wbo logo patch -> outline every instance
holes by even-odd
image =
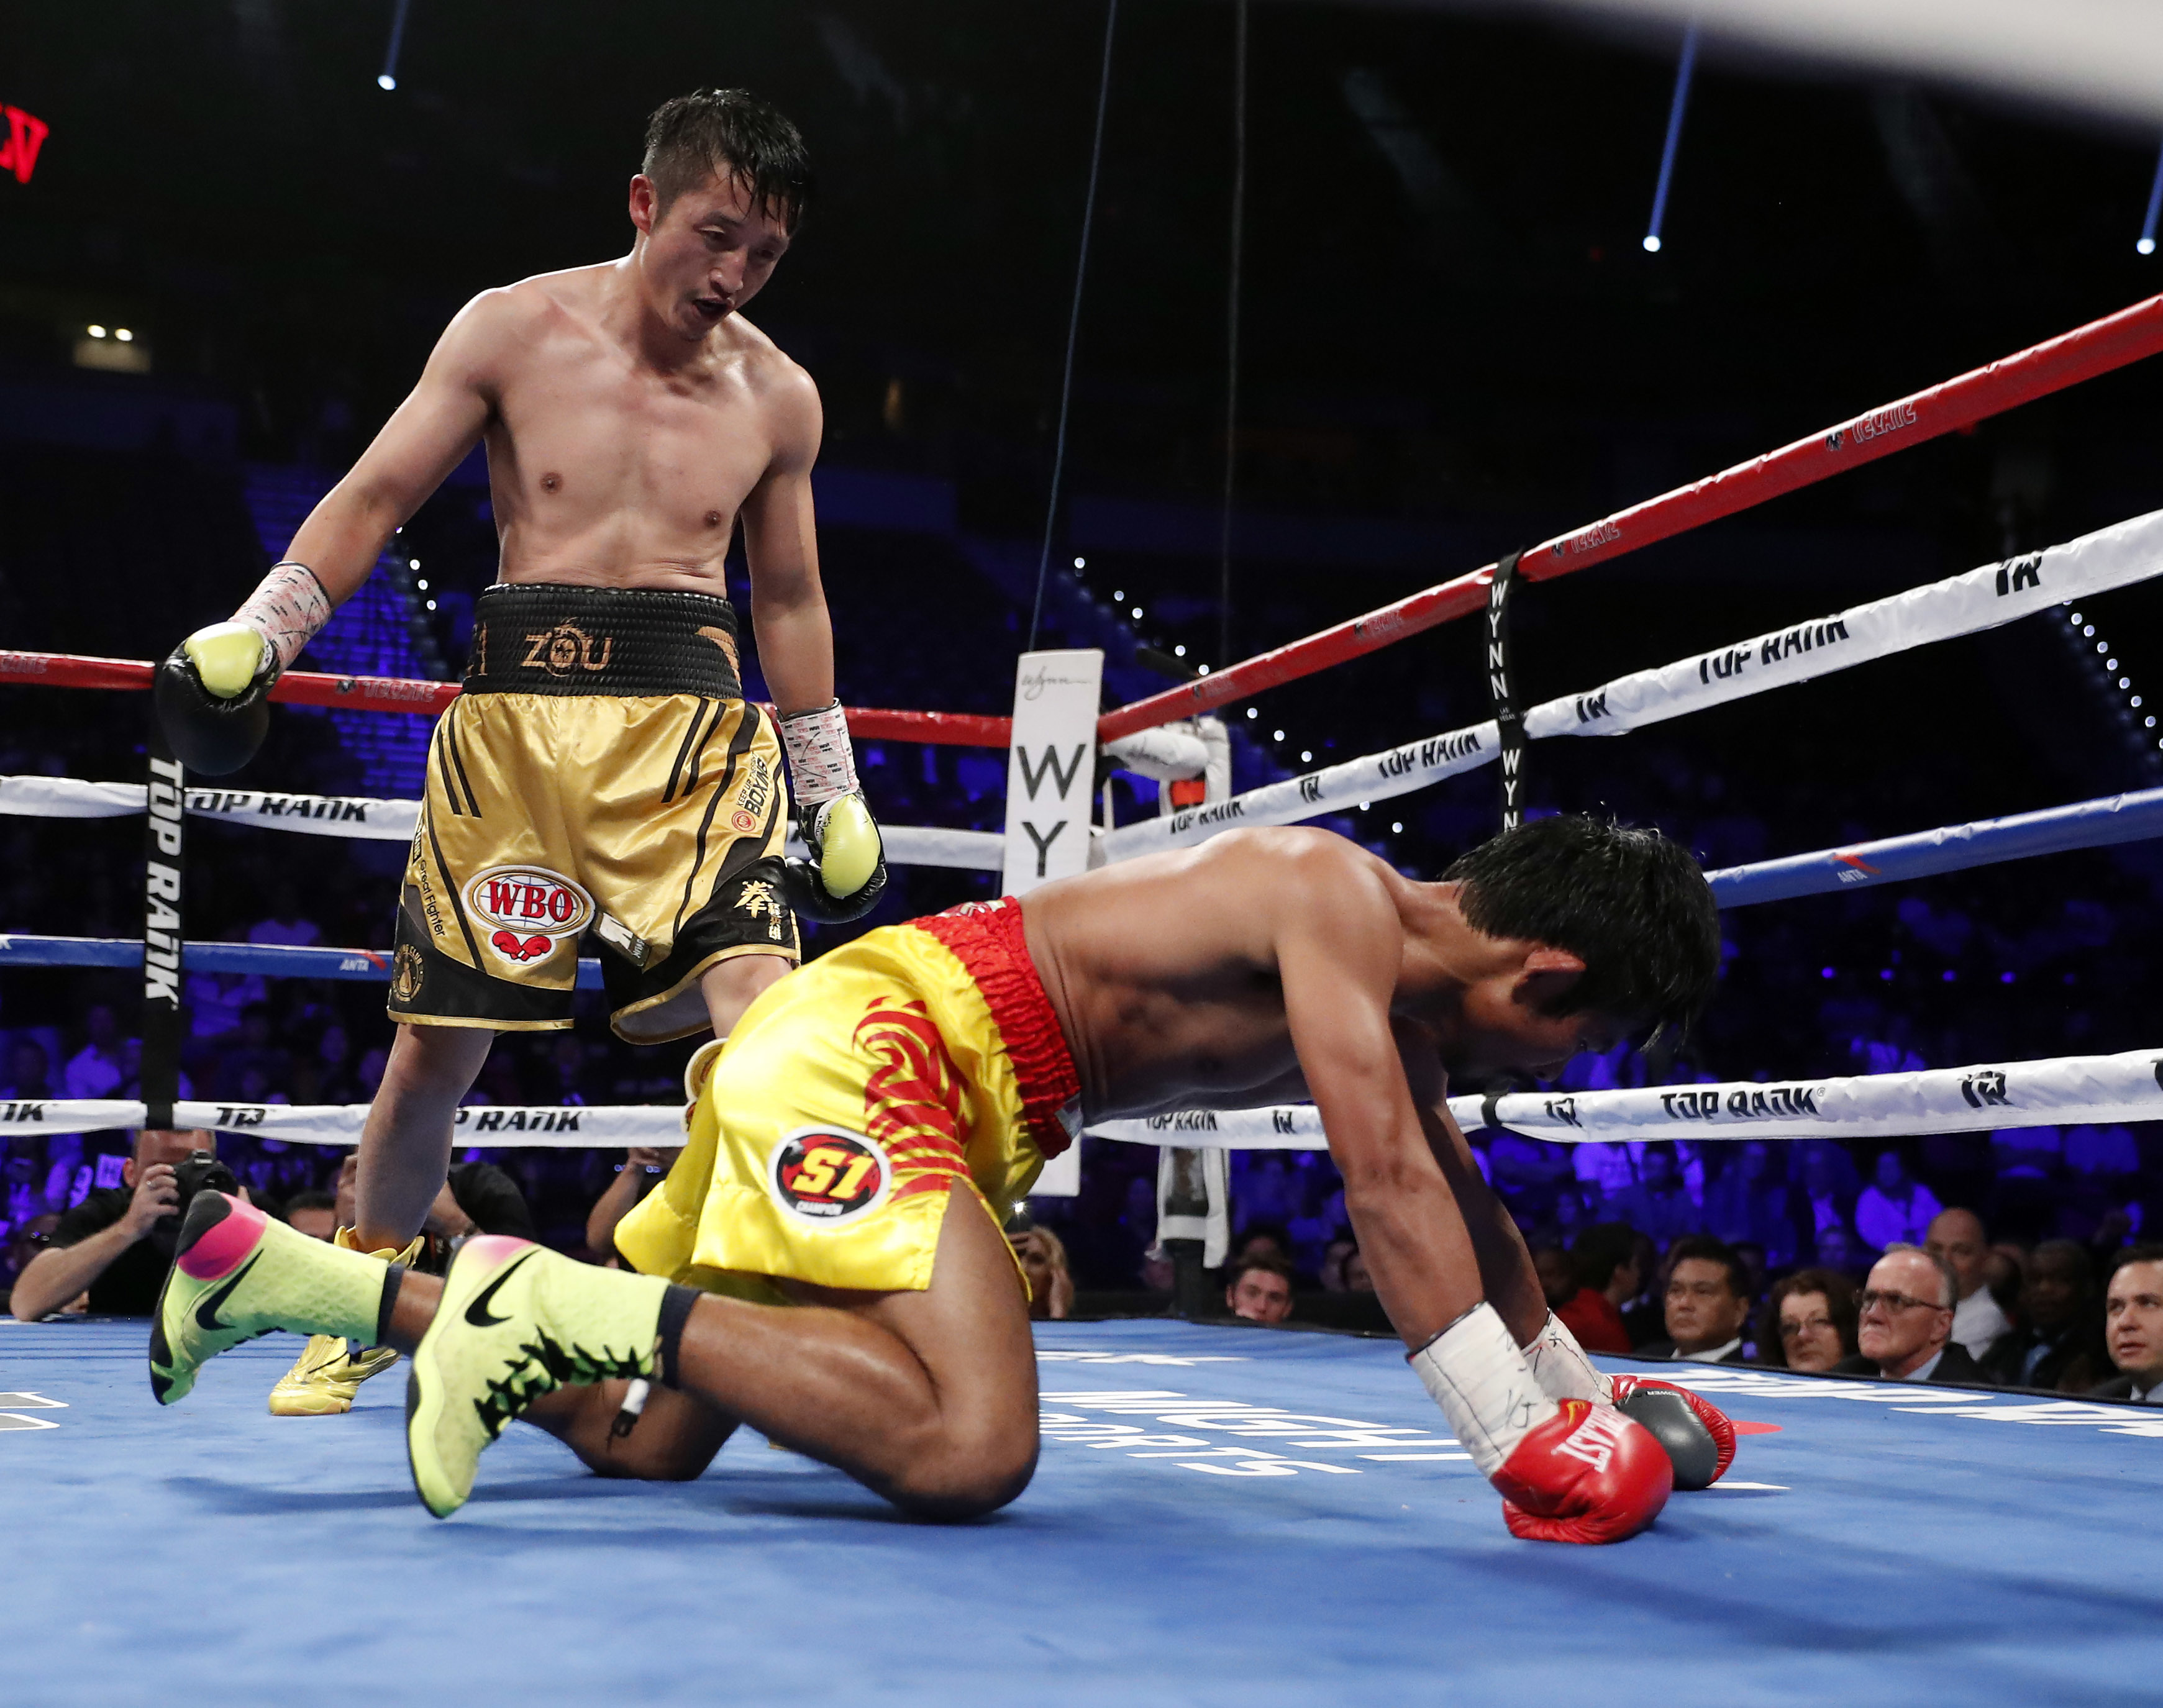
[[[488,941],[495,954],[516,965],[526,965],[549,955],[560,940],[578,935],[592,919],[595,910],[589,895],[575,882],[544,868],[505,866],[485,870],[469,881],[464,890],[466,906],[474,916],[495,929]]]
[[[892,1166],[882,1148],[867,1137],[834,1127],[800,1127],[783,1136],[769,1159],[767,1176],[770,1190],[782,1208],[797,1218],[820,1227],[831,1227],[876,1208],[885,1201],[892,1184]]]

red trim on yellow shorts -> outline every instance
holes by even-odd
[[[1022,1096],[1027,1136],[1046,1160],[1061,1154],[1072,1142],[1059,1113],[1080,1096],[1080,1080],[1061,1027],[1027,948],[1020,901],[1008,896],[992,903],[974,903],[909,923],[937,940],[959,959],[982,993],[1013,1067]]]

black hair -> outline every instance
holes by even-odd
[[[2163,1263],[2163,1244],[2138,1244],[2127,1246],[2113,1254],[2109,1264],[2109,1273],[2113,1276],[2119,1269],[2135,1263]]]
[[[1747,1302],[1752,1297],[1748,1270],[1729,1245],[1712,1235],[1690,1235],[1676,1239],[1667,1255],[1669,1276],[1682,1260],[1694,1260],[1711,1262],[1724,1267],[1731,1291],[1736,1298]]]
[[[1560,1015],[1590,1011],[1663,1028],[1686,1026],[1709,998],[1720,963],[1720,937],[1715,903],[1699,864],[1687,851],[1655,830],[1634,828],[1586,815],[1560,815],[1522,823],[1461,856],[1442,876],[1462,885],[1459,903],[1469,924],[1491,937],[1532,940],[1579,956],[1586,971],[1549,1011]]]
[[[657,216],[680,195],[716,173],[747,188],[757,211],[793,231],[811,195],[812,180],[808,150],[795,125],[771,105],[742,89],[706,89],[672,98],[655,111],[648,120],[642,170],[655,185]]]
[[[1634,1259],[1638,1236],[1635,1229],[1624,1222],[1605,1222],[1586,1228],[1576,1237],[1569,1251],[1582,1284],[1603,1291],[1611,1281],[1616,1270]]]

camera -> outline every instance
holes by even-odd
[[[212,1151],[197,1149],[173,1166],[178,1201],[175,1209],[153,1224],[150,1237],[156,1250],[167,1257],[174,1255],[181,1224],[196,1193],[205,1189],[238,1196],[240,1190],[237,1177]]]

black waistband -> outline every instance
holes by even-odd
[[[477,602],[472,652],[464,679],[465,691],[625,696],[689,693],[728,699],[741,698],[735,612],[728,600],[703,594],[649,589],[618,589],[553,584],[499,584],[486,589]]]

